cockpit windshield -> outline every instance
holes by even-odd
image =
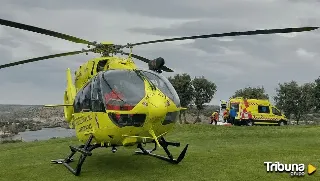
[[[145,85],[143,79],[135,71],[121,70],[108,70],[101,75],[100,85],[104,102],[107,110],[113,110],[115,105],[121,109],[119,110],[130,110],[137,104],[142,100],[145,95]]]
[[[178,106],[178,107],[182,105],[180,105],[180,101],[179,97],[177,93],[172,85],[169,80],[162,75],[151,71],[141,70],[140,72],[144,75],[157,87],[167,96]]]
[[[98,100],[98,104],[94,106],[98,110],[103,110],[101,106],[105,107],[108,110],[131,110],[144,98],[145,94],[145,89],[144,78],[148,79],[152,83],[178,106],[180,106],[180,100],[174,88],[169,81],[169,80],[160,74],[151,71],[139,70],[108,70],[99,74],[97,78],[93,81],[92,94],[92,99]]]

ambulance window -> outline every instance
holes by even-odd
[[[231,103],[230,106],[231,109],[233,107],[237,113],[238,111],[239,113],[239,103]]]
[[[270,113],[270,111],[269,106],[260,106],[259,104],[258,109],[258,113]]]

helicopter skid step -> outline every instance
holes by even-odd
[[[71,153],[70,153],[68,157],[64,159],[52,160],[51,159],[51,163],[58,164],[62,164],[71,172],[76,176],[80,175],[82,165],[85,160],[87,156],[91,156],[93,154],[90,152],[96,148],[101,147],[101,145],[100,144],[96,144],[92,145],[90,144],[93,138],[93,136],[91,135],[85,145],[82,145],[78,147],[70,146]],[[79,160],[75,169],[70,166],[69,163],[74,161],[73,157],[77,151],[81,153]]]
[[[78,152],[82,153],[82,154],[87,156],[91,156],[93,154],[89,151],[85,150],[85,149],[72,146],[69,146],[72,152]]]
[[[156,142],[154,141],[155,142],[155,146],[154,149],[150,150],[147,150],[143,148],[141,144],[138,144],[137,148],[141,149],[139,151],[135,151],[135,153],[139,154],[148,155],[158,158],[162,160],[167,161],[170,163],[177,164],[182,161],[185,156],[186,153],[188,148],[188,143],[180,154],[178,158],[179,159],[174,159],[172,155],[168,149],[167,147],[170,145],[171,146],[179,147],[181,143],[167,142],[162,136],[159,141],[160,144],[162,148],[163,148],[167,155],[167,157],[161,155],[153,154],[152,152],[156,150],[157,146]]]
[[[51,163],[56,164],[63,164],[65,161],[65,159],[58,159],[56,160],[51,160]],[[72,162],[75,160],[72,158],[67,161]]]

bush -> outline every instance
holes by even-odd
[[[22,140],[4,140],[0,142],[2,144],[13,143],[22,142]]]

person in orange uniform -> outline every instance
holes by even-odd
[[[213,124],[213,121],[216,126],[219,118],[219,111],[217,110],[210,116],[211,122],[210,120],[210,124]]]
[[[223,112],[223,116],[224,122],[228,122],[229,114],[229,108],[228,108]]]

